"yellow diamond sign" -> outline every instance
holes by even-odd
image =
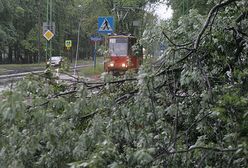
[[[43,35],[48,41],[52,39],[54,35],[53,32],[52,32],[49,30],[47,30]]]

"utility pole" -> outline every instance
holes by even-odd
[[[49,11],[49,0],[47,0],[47,6],[46,19],[47,25],[49,25],[49,15],[48,17]],[[46,63],[48,59],[48,42],[46,39]]]
[[[53,25],[51,24],[53,24],[52,19],[52,0],[50,0],[50,29],[51,29]],[[52,55],[52,40],[48,41],[50,42],[50,58]],[[53,30],[54,31],[54,27]],[[53,32],[53,33],[54,33],[55,32]]]
[[[81,23],[82,19],[81,12],[81,7],[83,6],[79,5],[78,8],[79,6],[80,13],[80,17],[78,26],[77,39],[76,55],[76,56],[74,64],[74,77],[76,75],[77,67],[78,54],[79,50],[78,52],[79,48],[80,34]]]
[[[41,59],[41,31],[42,33],[41,28],[42,26],[41,23],[42,25],[41,20],[41,13],[40,8],[41,10],[41,5],[40,0],[38,0],[37,9],[38,7],[38,63],[40,63]]]
[[[78,54],[79,46],[79,42],[80,38],[79,40],[80,35],[80,31],[81,21],[80,19],[78,26],[77,40],[76,54],[75,62],[74,67],[74,77],[76,74],[77,66]]]
[[[52,13],[53,15],[52,8],[52,0],[47,0],[47,4],[46,19],[46,23],[48,30],[52,31],[53,35],[55,32],[55,28],[52,21]],[[48,59],[48,47],[49,49],[49,57],[53,56],[52,55],[52,44],[51,40],[48,41],[50,42],[46,41],[46,62]]]

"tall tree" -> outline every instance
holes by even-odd
[[[189,13],[189,10],[193,9],[197,9],[198,10],[200,14],[207,14],[211,8],[214,4],[213,1],[203,0],[168,0],[167,3],[167,4],[171,6],[173,10],[173,18],[177,20],[179,17],[185,15]]]

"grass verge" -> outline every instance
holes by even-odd
[[[95,69],[93,65],[88,67],[83,67],[85,68],[80,69],[79,74],[81,76],[85,76],[87,77],[92,76],[99,75],[104,72],[104,69],[103,64],[96,64],[96,68]]]

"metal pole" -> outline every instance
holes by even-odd
[[[52,0],[50,0],[50,30],[52,27]],[[50,42],[50,58],[52,55],[52,40],[48,41]],[[54,34],[54,29],[53,32]]]
[[[37,4],[38,12],[38,63],[40,63],[41,57],[41,26],[42,28],[41,23],[41,14],[40,10],[41,6],[40,4],[40,0],[38,0]]]
[[[79,42],[80,38],[79,40],[80,33],[80,29],[81,19],[79,22],[78,28],[77,41],[76,55],[76,57],[74,67],[74,77],[76,74],[77,62],[78,56]]]
[[[49,23],[48,11],[49,9],[49,0],[47,0],[47,11],[46,16],[47,26]],[[48,49],[48,42],[46,39],[46,61],[47,63]]]
[[[96,45],[97,41],[95,41],[94,52],[94,71],[96,68]]]

